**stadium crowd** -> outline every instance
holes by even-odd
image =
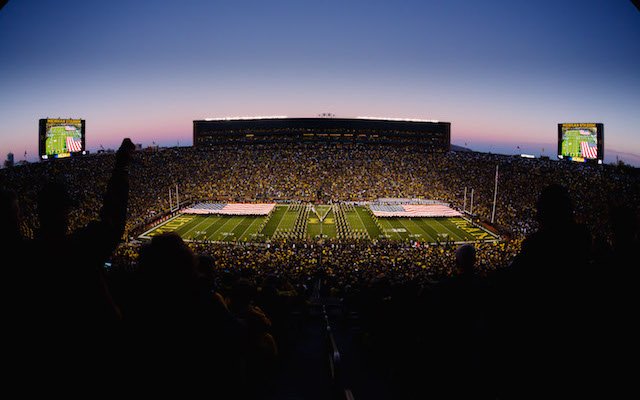
[[[131,177],[133,183],[126,231],[169,209],[168,190],[178,184],[180,198],[216,198],[244,201],[271,199],[300,199],[314,201],[319,195],[323,201],[342,201],[391,197],[438,199],[462,209],[464,188],[468,188],[466,206],[470,208],[470,191],[474,189],[473,212],[481,218],[490,219],[492,208],[495,168],[500,165],[496,222],[522,238],[535,229],[533,209],[537,193],[549,182],[556,182],[570,189],[578,202],[576,217],[597,233],[608,235],[601,222],[607,219],[608,204],[638,204],[637,178],[619,173],[613,167],[596,168],[586,165],[471,152],[430,152],[421,148],[307,143],[295,145],[250,146],[224,147],[211,151],[200,151],[189,148],[176,148],[155,152],[139,152]],[[82,226],[94,218],[113,162],[113,155],[100,155],[80,159],[76,158],[1,170],[4,185],[19,194],[27,237],[31,236],[36,225],[35,199],[40,186],[53,176],[65,181],[77,205],[72,211],[70,228]]]
[[[632,250],[638,243],[639,176],[622,173],[610,166],[591,166],[468,152],[432,153],[418,148],[312,144],[223,147],[210,152],[179,148],[134,154],[126,141],[116,155],[103,155],[2,169],[2,239],[10,319],[15,346],[10,352],[20,371],[34,358],[74,355],[84,361],[72,370],[78,374],[93,366],[86,359],[110,360],[131,371],[148,369],[163,377],[170,365],[182,365],[192,379],[216,379],[218,390],[233,389],[237,398],[268,398],[280,361],[292,349],[291,326],[293,315],[307,315],[314,302],[330,298],[342,307],[346,323],[359,330],[351,338],[395,389],[396,398],[517,398],[546,393],[565,368],[591,367],[607,359],[600,342],[613,339],[604,326],[623,329],[618,317],[629,311],[633,293],[626,278],[634,273]],[[439,199],[462,209],[464,188],[474,189],[474,214],[485,221],[491,214],[496,164],[500,170],[496,225],[512,233],[509,241],[461,247],[445,244],[428,246],[405,242],[342,240],[275,240],[265,244],[185,243],[174,234],[158,235],[149,243],[117,243],[145,221],[168,211],[168,188],[177,184],[184,198],[247,201],[279,200],[344,201],[390,197]],[[582,351],[590,343],[590,360]]]

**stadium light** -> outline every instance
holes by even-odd
[[[241,120],[246,120],[267,119],[285,119],[289,117],[287,116],[243,116],[239,117],[229,117],[209,118],[205,118],[205,121],[220,121]]]
[[[441,121],[437,120],[413,119],[407,118],[397,118],[377,117],[363,116],[359,116],[355,118],[357,119],[361,119],[378,120],[397,121],[412,122],[425,122],[438,123]]]

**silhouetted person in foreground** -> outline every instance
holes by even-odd
[[[4,250],[12,248],[10,247],[21,240],[19,228],[19,217],[20,211],[17,197],[14,191],[3,189],[0,192],[0,235],[1,245]]]
[[[6,289],[11,292],[18,278],[18,274],[24,267],[24,250],[25,240],[22,238],[20,230],[20,209],[16,193],[10,190],[4,189],[0,189],[0,196],[0,264],[5,283],[8,284]]]
[[[593,333],[594,324],[592,303],[595,293],[590,263],[591,255],[591,235],[585,226],[575,223],[573,217],[573,205],[566,188],[559,185],[551,185],[543,189],[536,204],[539,229],[524,241],[521,249],[501,282],[502,304],[501,324],[495,331],[503,337],[502,359],[503,375],[501,396],[507,398],[517,398],[542,395],[554,397],[567,390],[575,394],[578,384],[588,386],[589,382],[578,381],[570,382],[568,373],[578,376],[591,354],[587,347],[592,348],[597,339]]]
[[[8,322],[18,321],[22,309],[17,305],[24,302],[22,288],[18,286],[25,268],[24,261],[25,255],[24,253],[26,241],[22,238],[20,231],[20,210],[16,193],[10,190],[2,189],[0,192],[0,273],[2,277],[2,283],[0,290],[2,297],[2,304],[3,315]]]
[[[61,387],[68,391],[74,387],[69,381],[72,376],[79,380],[99,376],[99,367],[106,367],[110,350],[117,346],[117,335],[120,329],[120,313],[109,292],[102,273],[106,261],[124,234],[129,187],[128,168],[133,156],[134,146],[130,139],[125,139],[116,155],[115,167],[108,183],[99,219],[76,231],[68,233],[68,219],[73,203],[64,185],[54,182],[46,184],[38,195],[37,204],[40,227],[34,240],[22,240],[17,233],[15,218],[11,219],[11,241],[18,244],[13,252],[12,298],[8,304],[11,310],[5,322],[5,336],[10,338],[5,343],[4,359],[14,375],[9,379],[18,385],[23,379],[37,381],[40,386],[30,386],[35,389],[46,387],[52,392]]]
[[[593,359],[599,367],[593,369],[603,376],[606,372],[615,375],[614,379],[606,381],[606,390],[602,393],[611,398],[621,398],[631,393],[637,393],[635,386],[635,369],[628,368],[629,362],[635,359],[637,352],[637,317],[640,298],[638,287],[640,268],[638,253],[640,249],[638,210],[628,206],[616,206],[610,210],[612,242],[606,257],[600,257],[597,267],[601,274],[598,280],[599,291],[598,302],[593,306],[595,319],[599,322],[592,327],[599,340],[594,342]]]
[[[491,373],[491,359],[488,350],[489,333],[488,326],[492,303],[488,283],[475,271],[476,251],[472,244],[463,244],[455,252],[456,275],[442,281],[435,289],[432,295],[431,325],[433,350],[430,359],[424,361],[430,364],[432,381],[424,395],[432,398],[491,398],[491,389],[487,380]]]
[[[638,218],[638,211],[628,206],[619,206],[611,209],[611,226],[613,237],[612,249],[613,251],[613,260],[610,262],[615,270],[627,276],[638,275],[637,264],[638,266],[638,250],[640,247],[640,222]]]
[[[135,282],[128,297],[131,301],[122,309],[127,334],[131,339],[126,357],[136,368],[147,371],[152,375],[152,386],[156,379],[182,383],[192,389],[198,388],[220,393],[221,389],[234,391],[233,398],[240,398],[246,389],[244,364],[241,347],[245,334],[240,324],[236,321],[209,284],[202,275],[213,273],[206,257],[202,257],[199,262],[185,242],[176,233],[167,233],[156,236],[140,250],[138,269],[135,274]]]
[[[31,255],[33,278],[40,283],[38,289],[41,303],[38,307],[42,313],[41,317],[46,323],[41,327],[61,332],[91,335],[114,327],[120,319],[119,310],[111,298],[103,277],[104,264],[122,238],[125,228],[129,186],[129,165],[133,157],[134,146],[130,139],[125,139],[116,154],[115,165],[105,193],[99,220],[91,222],[86,226],[69,234],[68,229],[69,214],[74,204],[65,186],[58,182],[51,182],[45,185],[38,195],[37,203],[40,226],[33,243]]]
[[[240,321],[246,332],[246,337],[243,347],[243,353],[247,361],[247,377],[254,386],[254,390],[262,387],[274,371],[276,357],[278,353],[277,345],[271,333],[271,322],[261,309],[253,304],[256,293],[256,288],[248,279],[240,278],[233,285],[230,297],[227,304],[232,314]]]

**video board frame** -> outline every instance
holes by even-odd
[[[558,159],[577,162],[595,163],[602,164],[604,157],[604,123],[558,123]]]
[[[85,139],[86,123],[84,119],[73,119],[48,118],[39,120],[39,156],[41,160],[71,157],[86,154],[86,143]],[[58,132],[55,137],[48,137],[49,130],[56,128]],[[80,134],[78,142],[77,131],[80,127]]]

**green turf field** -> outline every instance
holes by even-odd
[[[591,135],[582,135],[579,130],[568,130],[563,133],[563,137],[561,150],[561,154],[565,156],[574,157],[583,157],[580,145],[581,142],[596,143],[595,137]]]
[[[143,234],[141,238],[149,238],[155,235],[166,232],[177,232],[183,239],[188,240],[229,241],[259,241],[265,237],[257,231],[266,217],[244,216],[212,215],[202,215],[182,214],[156,227],[150,231]]]
[[[335,216],[331,206],[316,206],[316,211],[309,214],[307,225],[307,238],[327,238],[336,239],[337,235],[335,223]]]
[[[328,206],[297,205],[278,205],[270,216],[235,216],[182,214],[142,234],[139,238],[146,239],[163,232],[176,232],[187,241],[192,240],[258,242],[273,238],[312,239],[329,239],[352,238],[400,240],[413,240],[432,243],[453,241],[458,242],[491,241],[499,240],[496,236],[460,217],[450,218],[374,218],[366,207],[338,205]]]
[[[45,151],[47,155],[59,154],[69,152],[66,145],[66,137],[73,137],[80,138],[81,134],[80,129],[73,131],[69,131],[65,130],[65,126],[52,126],[47,133],[47,136],[45,142]]]

